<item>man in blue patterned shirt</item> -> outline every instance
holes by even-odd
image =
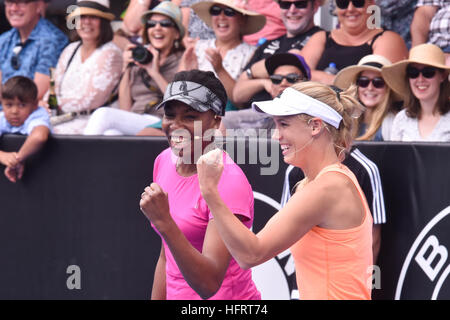
[[[49,69],[56,66],[59,57],[64,47],[68,44],[68,40],[65,34],[43,17],[46,6],[44,0],[5,0],[5,14],[12,29],[0,35],[0,83],[2,84],[12,77],[20,75],[34,80],[38,88],[38,98],[41,99],[49,87],[50,76]]]

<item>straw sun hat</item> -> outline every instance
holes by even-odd
[[[404,98],[407,95],[409,83],[406,77],[406,69],[409,63],[415,63],[422,64],[449,71],[450,67],[445,65],[445,56],[442,50],[438,47],[432,44],[421,44],[411,49],[409,55],[409,59],[398,62],[382,69],[382,73],[383,77],[390,87],[401,94]]]
[[[100,17],[105,19],[111,21],[115,19],[115,15],[111,12],[110,7],[110,0],[92,0],[88,1],[82,0],[78,0],[76,6],[77,8],[73,11],[67,16],[67,21],[75,17],[84,15]]]
[[[382,72],[382,68],[392,65],[390,60],[380,55],[367,55],[360,60],[357,65],[350,66],[343,69],[338,72],[334,81],[334,85],[344,90],[348,88],[352,84],[356,83],[356,79],[359,74],[364,71],[371,71]],[[402,100],[401,95],[393,89],[394,99],[397,101]]]
[[[265,16],[255,12],[247,10],[245,5],[245,1],[241,0],[215,0],[213,1],[202,1],[195,4],[191,6],[195,13],[210,27],[212,27],[212,21],[209,11],[214,4],[218,4],[226,6],[242,14],[247,17],[247,20],[241,31],[242,35],[246,35],[255,33],[262,29],[266,22]]]

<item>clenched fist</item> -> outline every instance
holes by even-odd
[[[160,228],[173,221],[170,215],[170,211],[169,207],[168,196],[166,192],[156,183],[152,183],[150,186],[146,187],[144,191],[141,195],[140,206],[141,210],[144,214],[153,224],[159,231]]]
[[[224,167],[223,160],[223,151],[217,148],[213,150],[200,157],[197,162],[197,170],[199,182],[200,190],[205,199],[209,193],[216,192]]]

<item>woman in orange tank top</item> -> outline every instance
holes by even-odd
[[[349,148],[353,135],[354,117],[364,109],[354,98],[354,87],[343,91],[316,82],[303,82],[286,89],[279,97],[269,101],[254,103],[253,107],[258,111],[272,115],[276,124],[276,129],[273,138],[279,141],[285,162],[301,168],[306,177],[301,183],[287,204],[269,220],[265,227],[256,235],[244,227],[224,204],[217,190],[217,185],[224,166],[218,161],[209,161],[208,155],[201,157],[197,164],[201,192],[214,217],[218,231],[229,250],[242,268],[249,268],[258,265],[277,255],[286,249],[291,248],[295,263],[300,299],[370,299],[372,282],[372,218],[364,195],[353,173],[341,163],[345,150]]]

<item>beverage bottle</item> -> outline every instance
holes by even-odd
[[[76,117],[76,113],[74,112],[68,112],[70,113],[60,114],[62,115],[53,116],[50,118],[50,122],[52,126],[55,126],[62,123],[70,121]]]
[[[323,71],[329,74],[335,75],[337,74],[339,70],[337,68],[335,63],[331,62],[329,65],[329,66]]]
[[[52,67],[50,70],[50,84],[48,101],[49,108],[51,111],[51,117],[56,116],[60,114],[55,88],[54,70]]]
[[[267,39],[264,37],[263,37],[259,39],[257,43],[257,45],[258,47],[262,45],[266,42],[267,42]]]

